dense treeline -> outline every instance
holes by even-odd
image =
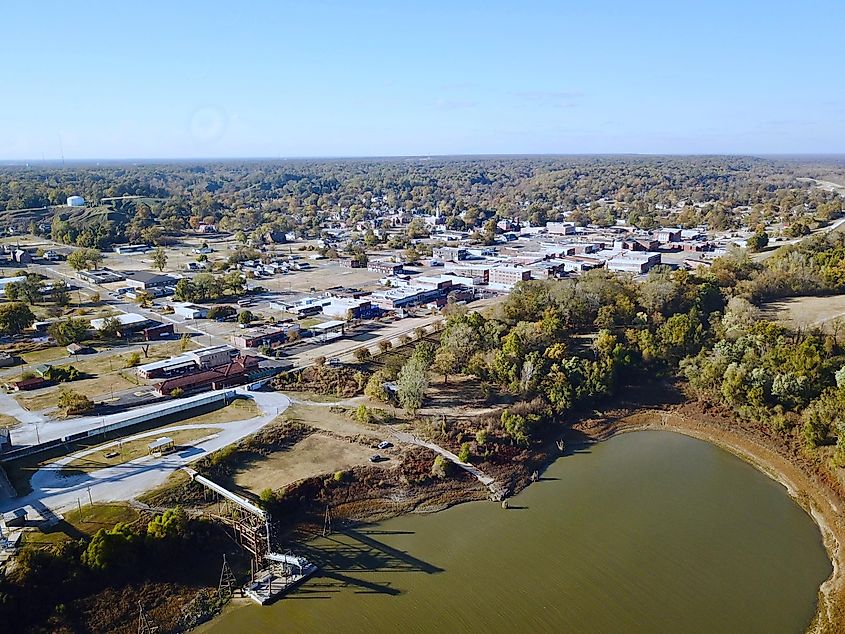
[[[49,549],[26,548],[17,556],[14,570],[0,582],[0,622],[11,632],[34,631],[90,631],[90,621],[98,616],[85,613],[76,602],[105,589],[119,589],[150,581],[164,582],[190,574],[197,561],[198,553],[221,546],[209,523],[191,520],[182,508],[174,508],[152,518],[149,522],[119,523],[110,529],[100,529],[90,540],[64,541]],[[137,603],[133,601],[113,611],[121,614],[126,622],[137,621]],[[110,629],[108,625],[100,623],[100,629]]]
[[[327,223],[353,224],[372,218],[377,210],[440,211],[451,229],[481,228],[489,218],[516,217],[538,223],[555,219],[563,211],[577,210],[575,221],[608,224],[620,216],[646,229],[662,221],[689,226],[704,222],[721,229],[739,225],[740,219],[732,210],[747,206],[747,225],[782,221],[788,222],[809,216],[827,220],[840,213],[841,203],[834,194],[814,188],[803,177],[842,169],[831,163],[804,163],[745,157],[491,157],[481,158],[396,159],[97,166],[58,168],[0,168],[0,211],[62,204],[68,195],[79,194],[95,205],[105,197],[129,195],[145,196],[141,201],[110,201],[103,213],[79,223],[64,210],[54,217],[53,238],[82,246],[102,246],[117,240],[160,242],[163,235],[214,222],[225,230],[261,234],[270,230],[299,230],[317,236]]]

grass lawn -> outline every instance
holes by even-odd
[[[204,413],[197,416],[180,421],[180,424],[216,424],[249,419],[261,414],[261,411],[252,399],[236,399],[227,406]]]
[[[61,387],[65,387],[90,398],[96,401],[108,396],[112,392],[119,392],[139,387],[136,383],[128,380],[119,371],[111,374],[107,374],[88,379],[79,380],[52,387],[35,395],[27,395],[19,394],[15,396],[21,406],[31,411],[38,411],[57,406]]]
[[[64,514],[64,519],[53,526],[41,531],[25,531],[23,541],[25,547],[38,547],[51,546],[66,541],[92,536],[102,528],[109,529],[118,523],[133,523],[139,520],[140,515],[136,510],[125,504],[98,504],[92,505],[85,503],[80,510],[74,510]]]
[[[237,485],[258,494],[265,488],[277,489],[302,479],[349,469],[355,466],[369,464],[369,458],[375,451],[372,447],[342,440],[315,432],[286,451],[275,452],[260,460],[250,463],[246,469],[237,473],[234,480]],[[397,465],[399,460],[388,460],[375,465],[385,468]],[[392,453],[381,450],[381,454]]]
[[[15,426],[19,424],[19,421],[15,418],[11,416],[4,414],[0,414],[0,428],[10,428]]]
[[[172,438],[176,447],[189,445],[193,441],[209,436],[218,430],[211,429],[170,430],[166,427],[158,430],[159,434],[127,441],[120,444],[102,448],[92,453],[68,463],[62,470],[62,475],[69,476],[92,472],[107,467],[122,464],[149,454],[147,445],[160,437],[166,436]]]

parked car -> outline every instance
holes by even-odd
[[[387,449],[393,446],[391,442],[387,441],[382,441],[377,445],[378,449]]]
[[[373,454],[369,459],[370,462],[377,463],[382,461],[386,459],[387,458],[385,458],[379,454]]]

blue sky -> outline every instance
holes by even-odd
[[[0,36],[0,159],[72,158],[280,157],[503,153],[845,153],[845,4],[842,0],[669,2],[439,1],[304,0],[300,2],[248,2],[186,1],[77,2],[13,2],[1,8],[4,27]]]

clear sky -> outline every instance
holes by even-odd
[[[710,0],[706,2],[476,0],[351,0],[251,1],[181,0],[33,2],[5,2],[0,10],[0,159],[81,158],[271,157],[523,153],[844,153],[845,141],[845,2],[841,0]]]

